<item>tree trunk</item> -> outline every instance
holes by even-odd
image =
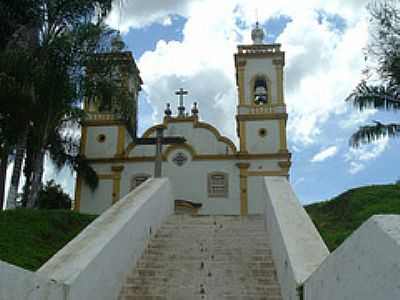
[[[5,192],[5,185],[7,170],[8,162],[8,158],[9,154],[7,150],[5,148],[1,158],[0,165],[0,211],[4,210],[3,209]]]
[[[12,177],[6,204],[7,209],[12,209],[16,208],[16,201],[17,197],[20,178],[22,166],[26,145],[27,131],[24,131],[18,139],[15,158],[14,163]]]
[[[32,148],[30,144],[33,142],[28,140],[27,144],[26,155],[24,170],[25,182],[23,190],[22,203],[22,207],[26,207],[27,205],[28,200],[31,188],[32,181],[33,175],[33,166],[35,162],[35,153]]]
[[[39,149],[41,150],[35,155],[35,159],[33,167],[33,176],[31,184],[31,189],[28,197],[27,204],[27,208],[32,208],[36,207],[37,202],[39,193],[42,188],[42,182],[44,167],[44,157],[45,152],[43,149]]]

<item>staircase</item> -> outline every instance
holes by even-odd
[[[152,239],[146,251],[138,263],[137,267],[127,279],[121,291],[119,300],[156,299],[190,300],[195,299],[227,299],[234,300],[238,299],[255,300],[281,300],[280,289],[276,276],[262,216],[200,216],[180,215],[176,214],[170,217]]]

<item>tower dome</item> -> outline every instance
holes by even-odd
[[[120,52],[125,48],[125,44],[123,40],[119,31],[118,31],[114,37],[113,37],[111,41],[112,51],[115,52]]]
[[[256,26],[252,31],[251,36],[254,44],[263,44],[265,34],[263,29],[259,27],[259,22],[256,22]]]

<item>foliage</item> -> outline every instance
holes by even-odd
[[[126,96],[119,94],[118,84],[112,80],[111,75],[115,68],[115,63],[111,60],[98,60],[102,53],[111,52],[111,40],[118,34],[104,24],[104,18],[111,8],[112,0],[4,0],[0,4],[0,150],[14,149],[19,135],[25,135],[23,140],[27,140],[26,155],[31,161],[25,164],[26,185],[24,192],[25,203],[33,203],[40,189],[45,152],[49,155],[60,168],[65,164],[81,174],[91,188],[95,188],[98,181],[96,173],[79,154],[77,132],[84,113],[81,108],[83,98],[106,93],[113,97],[128,114],[129,107],[126,102]],[[105,76],[99,76],[88,81],[88,70],[93,70]],[[104,100],[101,96],[99,102]]]
[[[369,6],[370,16],[371,40],[367,50],[366,59],[374,61],[376,66],[368,68],[365,73],[367,77],[353,91],[346,100],[350,102],[361,111],[371,108],[387,111],[398,111],[400,108],[400,7],[398,1],[390,0],[386,0],[381,2],[376,2]],[[386,136],[393,137],[400,137],[400,123],[395,122],[387,124],[374,120],[373,124],[360,127],[358,131],[353,134],[350,142],[353,146],[357,147],[362,144],[371,142]],[[380,79],[377,84],[372,83],[371,74],[376,73]]]
[[[42,265],[52,256],[72,239],[95,218],[94,216],[79,214],[71,211],[55,210],[42,210],[16,209],[16,210],[0,212],[0,242],[0,259],[23,268],[34,271]]]
[[[69,195],[64,192],[61,186],[57,184],[52,180],[49,180],[39,193],[38,201],[37,204],[38,208],[43,209],[71,209],[71,205],[72,201]]]
[[[378,214],[400,214],[400,186],[396,184],[382,185],[369,186],[352,189],[328,201],[312,204],[305,207],[331,252],[335,249],[364,222],[373,215]]]

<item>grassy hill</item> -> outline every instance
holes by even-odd
[[[95,218],[95,216],[83,215],[69,211],[55,210],[40,210],[18,209],[17,210],[0,212],[0,260],[2,260],[29,270],[35,271],[47,261],[52,256],[72,239]]]
[[[356,229],[371,216],[377,214],[400,214],[400,184],[392,184],[390,185],[379,185],[369,186],[352,189],[328,201],[318,203],[306,206],[305,207],[331,252],[335,249]]]

